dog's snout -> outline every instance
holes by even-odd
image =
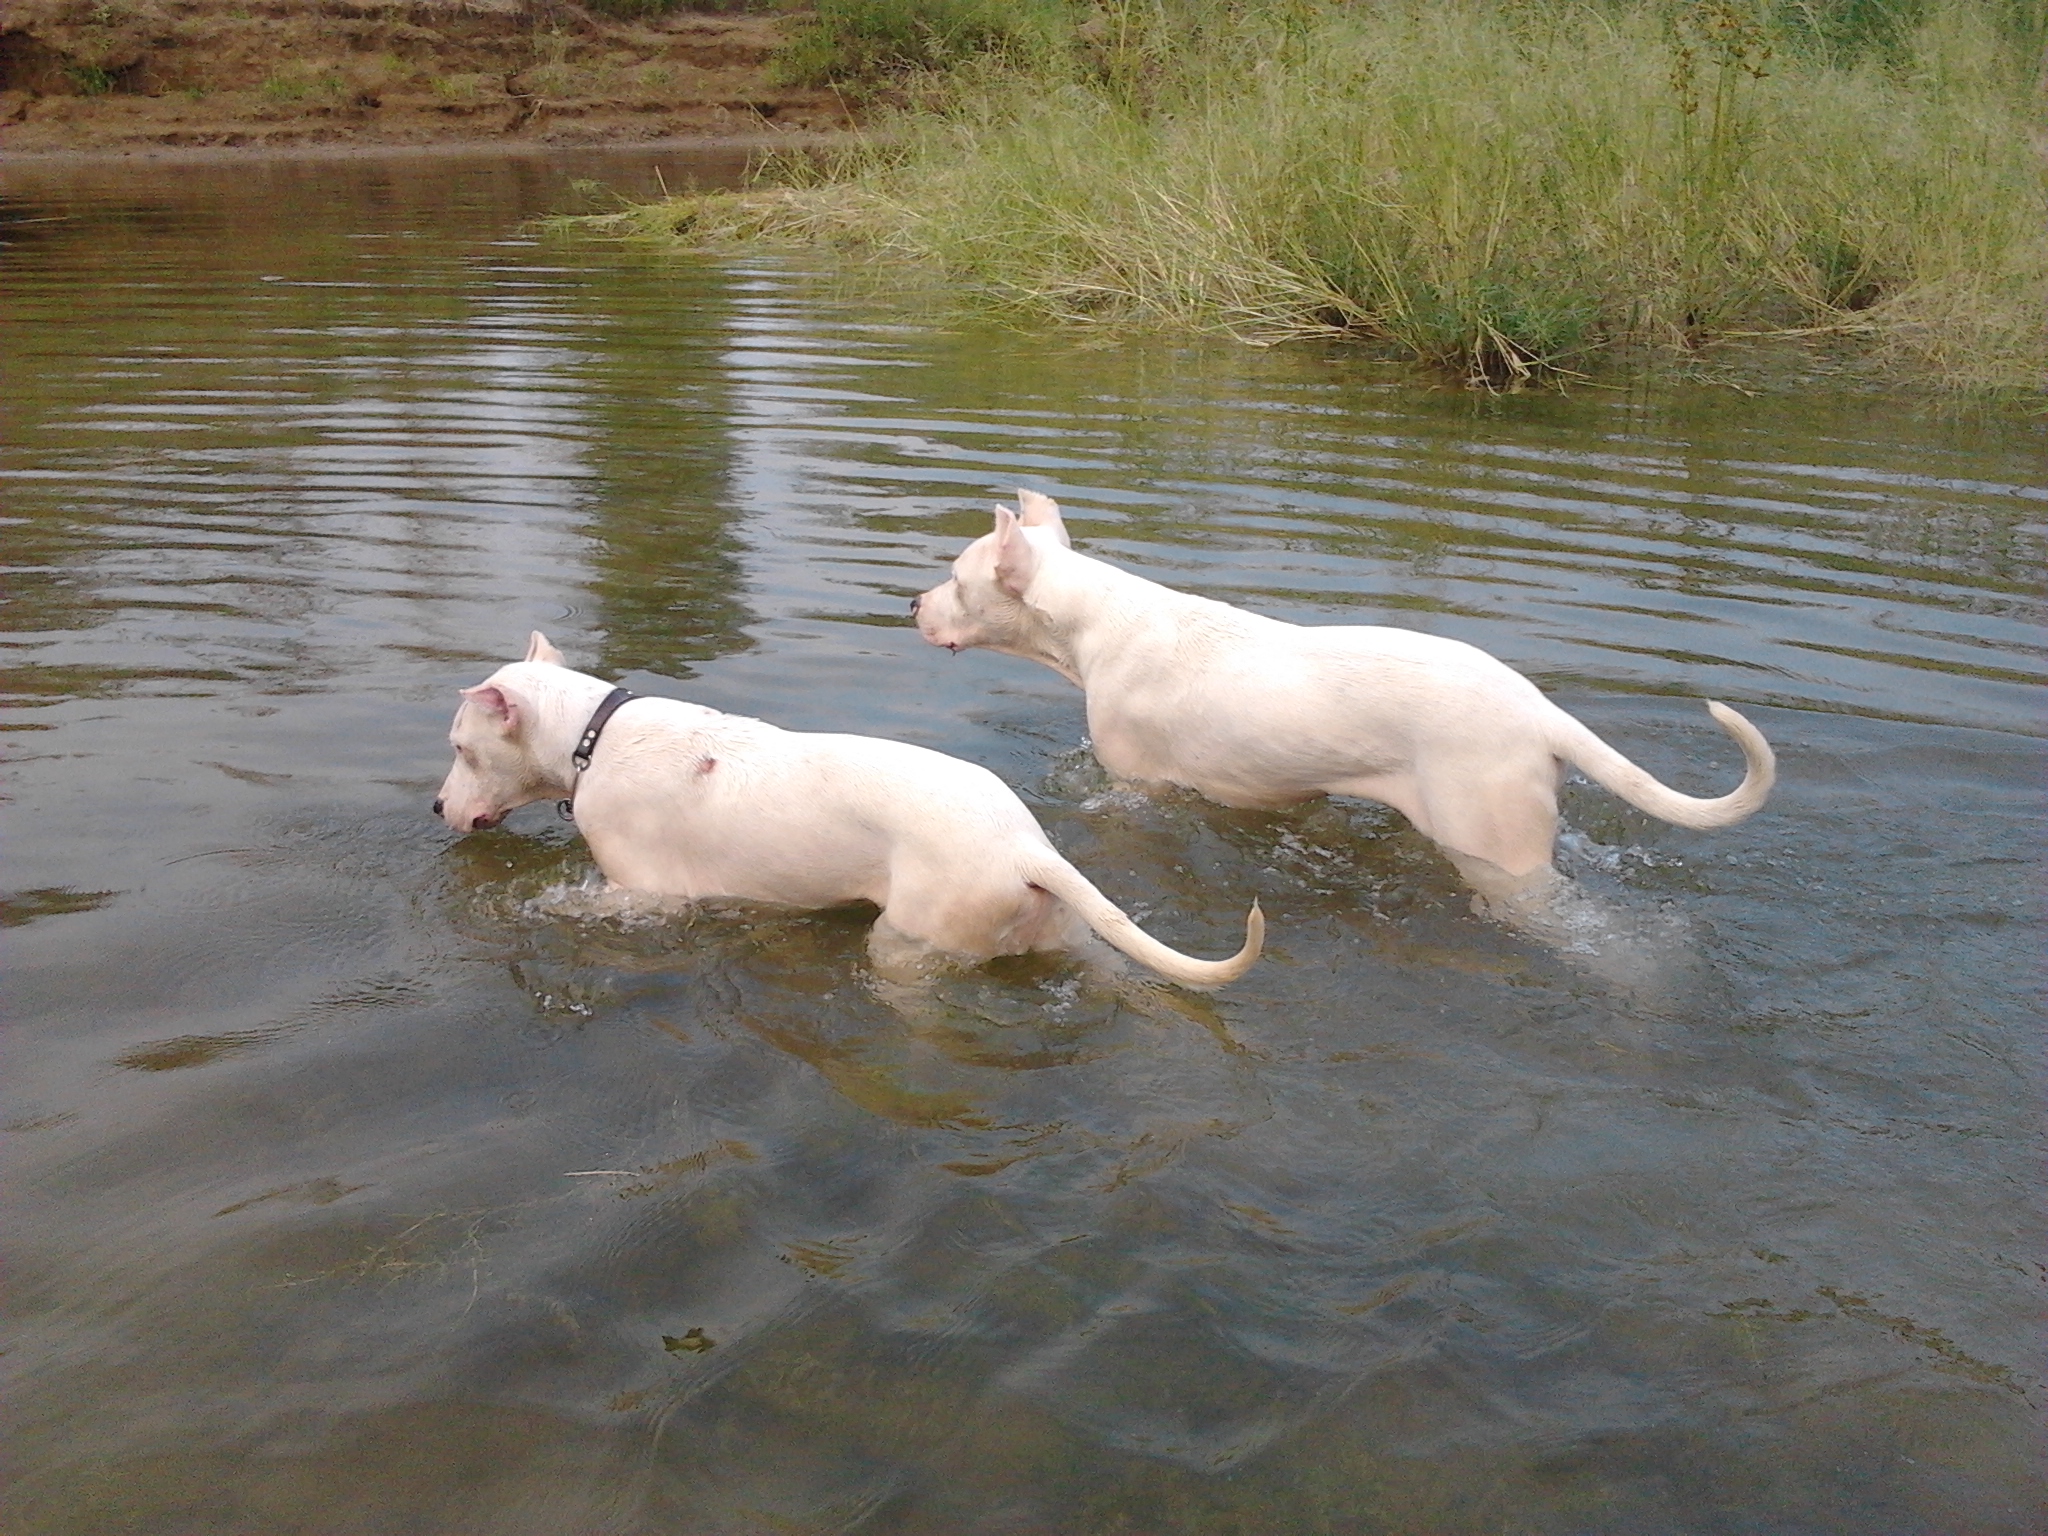
[[[436,816],[442,816],[444,813],[444,801],[440,798],[436,798],[432,805],[432,813]]]
[[[909,604],[909,610],[912,616],[916,616],[919,611],[922,600],[923,594],[919,594],[911,598]]]

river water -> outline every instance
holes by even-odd
[[[0,292],[6,399],[8,1351],[12,1532],[800,1533],[2018,1532],[2044,1529],[2039,908],[2048,423],[1969,419],[1849,393],[1695,388],[1476,399],[1343,352],[1032,335],[942,318],[785,261],[658,261],[523,233],[584,174],[636,191],[734,167],[650,155],[9,166]],[[1111,787],[1088,762],[1076,690],[1026,661],[924,647],[904,608],[1017,484],[1057,494],[1082,547],[1166,581],[1300,621],[1398,622],[1486,645],[1667,781],[1718,794],[1740,763],[1698,701],[1736,703],[1775,741],[1783,780],[1763,815],[1711,835],[1663,827],[1583,783],[1568,791],[1565,861],[1622,937],[1557,952],[1474,918],[1450,870],[1394,814],[1354,803],[1259,815]],[[790,726],[899,736],[985,763],[1020,788],[1070,857],[1169,943],[1227,954],[1254,893],[1272,921],[1267,960],[1215,999],[1109,983],[1056,959],[1010,962],[944,981],[908,1011],[868,985],[861,912],[607,919],[577,901],[589,861],[547,806],[460,840],[429,815],[454,700],[540,627],[586,669]]]

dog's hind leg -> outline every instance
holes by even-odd
[[[925,982],[945,966],[946,957],[926,942],[903,932],[883,916],[878,918],[868,933],[867,946],[871,964],[878,979],[894,985],[915,987]]]
[[[1422,778],[1415,822],[1449,856],[1470,885],[1490,903],[1520,898],[1553,882],[1552,861],[1559,820],[1557,797],[1558,774],[1554,759],[1535,765],[1510,761],[1484,776],[1467,771]]]

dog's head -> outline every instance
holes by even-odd
[[[1049,550],[1071,546],[1057,504],[1049,497],[1027,490],[1018,491],[1019,512],[998,505],[992,532],[971,543],[953,563],[951,579],[913,599],[911,610],[920,633],[929,643],[953,650],[982,647],[1059,664],[1046,654],[1048,639],[1044,618],[1026,599]]]
[[[501,668],[481,685],[465,689],[448,737],[456,759],[434,803],[434,809],[452,829],[462,833],[496,826],[512,809],[568,791],[557,772],[544,767],[530,740],[535,717],[533,666],[563,666],[563,657],[540,632],[534,631],[524,661]]]

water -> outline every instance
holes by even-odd
[[[0,325],[7,383],[9,1178],[10,1531],[635,1533],[2016,1532],[2043,1528],[2037,919],[2048,429],[1830,395],[1702,390],[1477,400],[1337,352],[1026,336],[883,304],[787,262],[648,261],[521,234],[582,173],[639,189],[693,167],[641,157],[10,166]],[[1398,621],[1487,645],[1672,783],[1719,793],[1740,764],[1697,700],[1732,701],[1776,742],[1784,777],[1768,811],[1736,830],[1685,834],[1577,785],[1565,856],[1584,887],[1635,930],[1631,979],[1476,920],[1448,868],[1390,812],[1335,803],[1276,816],[1117,792],[1088,764],[1078,694],[1030,663],[923,647],[903,609],[1017,483],[1059,495],[1082,546],[1168,581],[1299,620]],[[539,627],[588,669],[793,726],[892,734],[984,762],[1022,789],[1072,858],[1172,944],[1221,955],[1255,892],[1273,922],[1268,961],[1218,999],[1108,987],[1056,958],[992,966],[900,1013],[866,982],[862,914],[723,911],[633,923],[588,911],[581,848],[545,806],[458,841],[428,815],[454,699]]]

